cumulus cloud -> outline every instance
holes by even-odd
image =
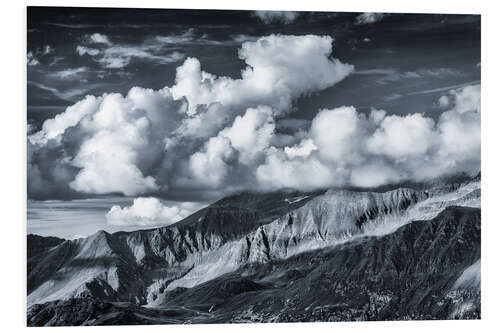
[[[139,197],[134,200],[132,205],[128,207],[123,207],[116,205],[112,206],[106,215],[107,224],[122,226],[138,226],[145,227],[152,226],[169,225],[181,220],[202,207],[201,205],[196,203],[186,202],[177,205],[167,206],[162,203],[159,199],[152,197]]]
[[[203,45],[216,46],[239,45],[243,42],[248,41],[256,41],[259,37],[244,34],[240,34],[230,35],[228,39],[224,40],[219,38],[215,39],[209,35],[205,33],[201,34],[196,32],[195,28],[191,28],[181,33],[166,35],[158,35],[153,39],[162,44],[177,47],[181,45],[190,45],[205,46]]]
[[[98,61],[106,68],[122,68],[128,65],[133,58],[143,59],[162,64],[166,64],[180,61],[184,58],[184,54],[176,51],[166,54],[157,55],[151,48],[146,47],[124,46],[115,46],[104,49],[102,56]]]
[[[242,45],[238,55],[247,65],[239,78],[219,76],[203,71],[198,58],[188,58],[178,67],[174,85],[157,90],[134,87],[125,95],[109,93],[98,97],[88,96],[43,124],[41,130],[29,136],[28,149],[28,192],[30,197],[49,198],[57,194],[86,195],[118,193],[130,196],[151,196],[180,200],[186,199],[211,200],[236,190],[266,190],[286,187],[306,190],[335,186],[351,186],[370,187],[410,180],[416,181],[461,171],[477,172],[480,164],[480,85],[475,85],[449,90],[440,101],[442,115],[434,120],[420,113],[405,116],[387,115],[385,111],[373,109],[369,114],[362,113],[351,106],[320,110],[312,121],[287,119],[297,98],[333,86],[352,72],[354,67],[332,57],[332,38],[323,36],[291,36],[271,35]],[[131,215],[132,208],[116,208],[113,216]]]
[[[480,99],[481,95],[480,90],[480,85],[471,85],[458,89],[454,89],[450,90],[447,94],[441,97],[438,101],[439,106],[445,109],[451,105],[453,106],[452,110],[461,114],[478,109],[480,110]]]
[[[458,172],[477,173],[480,166],[480,85],[475,85],[448,92],[454,99],[448,103],[448,109],[436,121],[419,113],[402,116],[387,116],[385,111],[373,109],[369,115],[362,114],[352,107],[342,107],[331,110],[321,110],[313,120],[308,135],[299,143],[282,151],[278,149],[267,149],[266,161],[257,168],[257,180],[270,188],[290,187],[311,189],[317,187],[321,180],[324,186],[347,186],[372,187],[404,181],[420,181]]]
[[[375,23],[382,20],[388,14],[382,13],[362,13],[355,18],[355,24],[362,25]]]
[[[264,24],[280,23],[287,24],[294,22],[297,18],[299,16],[299,12],[289,11],[254,11],[254,15],[261,20]]]
[[[263,151],[270,145],[292,144],[301,138],[297,135],[275,135],[275,117],[289,113],[294,100],[301,96],[332,86],[353,71],[353,67],[331,57],[332,41],[331,37],[270,35],[253,42],[244,42],[238,54],[248,65],[239,79],[219,77],[201,70],[201,63],[196,58],[189,58],[177,70],[175,85],[157,91],[135,87],[125,96],[118,94],[105,94],[99,97],[89,96],[43,124],[42,129],[28,138],[35,149],[60,152],[59,162],[67,168],[72,180],[66,184],[66,191],[91,194],[120,193],[127,195],[191,191],[199,192],[232,188],[228,183],[246,187],[245,181],[238,185],[237,179],[252,182],[252,170],[264,158]],[[38,161],[44,156],[35,153],[34,164],[46,166]],[[49,174],[51,170],[44,170],[39,177]]]

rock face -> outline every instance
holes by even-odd
[[[480,207],[480,180],[473,179],[465,182],[441,184],[435,187],[420,189],[401,188],[384,192],[365,192],[333,189],[316,193],[280,192],[262,194],[244,193],[223,199],[175,224],[164,228],[110,234],[102,231],[86,238],[69,241],[42,241],[30,237],[37,242],[40,253],[31,255],[28,264],[28,323],[33,326],[48,325],[95,325],[99,324],[264,321],[362,320],[446,318],[479,318],[480,240],[480,209],[457,206]],[[86,308],[76,307],[74,299],[85,300]],[[88,313],[84,320],[81,313]]]

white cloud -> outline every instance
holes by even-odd
[[[89,70],[88,69],[87,67],[79,67],[75,68],[70,68],[58,71],[54,71],[49,74],[49,76],[54,77],[61,79],[67,79],[78,78],[80,73],[85,73]]]
[[[75,190],[87,193],[105,193],[118,192],[128,195],[142,194],[158,190],[159,186],[152,175],[145,175],[143,171],[149,171],[162,156],[164,149],[161,135],[168,134],[168,129],[174,126],[177,115],[176,108],[180,108],[183,104],[173,101],[168,90],[155,91],[138,88],[133,88],[126,97],[116,94],[108,94],[97,101],[97,107],[90,117],[84,119],[80,123],[80,131],[86,136],[71,164],[81,169],[69,186]]]
[[[64,91],[62,91],[56,88],[47,86],[43,84],[28,80],[28,85],[32,85],[40,89],[50,92],[56,96],[61,99],[70,101],[71,100],[76,96],[80,96],[84,93],[86,92],[88,87],[84,88],[71,88]]]
[[[239,45],[246,41],[255,41],[260,37],[243,34],[230,35],[228,39],[225,40],[218,38],[217,39],[213,38],[208,34],[200,34],[195,32],[197,31],[193,28],[191,28],[181,33],[166,35],[158,35],[153,39],[161,45],[167,45],[172,47],[176,47],[186,45],[190,45],[205,46],[203,45],[216,46]]]
[[[49,62],[49,66],[53,66],[60,62],[60,61],[64,59],[64,57],[60,56],[54,56],[50,63]]]
[[[27,65],[30,66],[36,66],[40,64],[40,59],[44,60],[45,61],[46,60],[48,55],[54,52],[54,50],[50,45],[46,45],[42,47],[34,50],[34,51],[30,50],[27,54]]]
[[[195,30],[191,28],[180,34],[171,35],[165,36],[159,36],[155,37],[158,42],[166,44],[183,44],[190,43],[194,42],[196,38],[195,33],[194,34]]]
[[[203,206],[199,204],[190,202],[185,202],[177,205],[165,206],[159,199],[152,197],[139,197],[134,200],[132,206],[126,207],[121,207],[116,205],[112,206],[106,215],[107,223],[112,225],[127,226],[140,226],[144,227],[151,226],[169,225],[179,221],[191,214]]]
[[[471,111],[478,110],[480,113],[481,96],[480,85],[469,85],[471,86],[466,86],[460,89],[454,89],[449,92],[447,97],[452,101],[448,102],[453,104],[453,108],[452,110],[461,114]]]
[[[359,113],[352,107],[342,107],[331,110],[321,110],[313,120],[307,137],[295,146],[287,147],[282,150],[271,147],[266,150],[267,155],[265,163],[258,166],[256,171],[257,179],[263,188],[292,187],[302,189],[317,188],[320,181],[325,186],[343,186],[348,185],[366,187],[376,186],[408,180],[418,181],[458,172],[474,173],[479,171],[480,163],[480,85],[450,91],[450,95],[455,96],[448,109],[436,121],[419,113],[403,116],[387,116],[383,110],[373,110],[369,116]]]
[[[54,50],[50,45],[49,45],[47,45],[43,47],[42,52],[43,55],[47,55],[55,51]]]
[[[158,55],[153,54],[149,49],[141,47],[125,46],[113,46],[103,50],[102,57],[98,60],[105,68],[122,68],[128,65],[133,58],[143,59],[153,61],[162,64],[177,62],[183,59],[184,55],[182,53],[175,51],[168,54]]]
[[[232,125],[225,128],[219,132],[217,136],[210,138],[201,150],[193,154],[190,158],[189,164],[196,182],[199,184],[205,184],[207,187],[216,189],[224,186],[230,172],[234,169],[238,169],[237,165],[247,166],[252,168],[263,154],[264,149],[268,148],[274,132],[275,126],[271,108],[265,106],[261,106],[255,109],[249,108],[243,116],[237,116]]]
[[[189,103],[189,109],[191,113],[195,113],[198,106],[219,103],[226,107],[241,107],[245,108],[259,104],[268,105],[282,112],[290,108],[292,100],[302,95],[327,88],[342,80],[354,70],[352,65],[344,64],[336,59],[329,59],[328,55],[332,52],[332,38],[328,36],[291,36],[272,35],[258,39],[256,42],[244,42],[239,52],[239,57],[246,62],[247,66],[242,72],[242,78],[236,80],[226,77],[219,77],[201,70],[200,62],[195,58],[188,58],[183,65],[177,69],[176,84],[172,89],[175,98],[186,97]]]
[[[375,23],[382,20],[387,14],[383,13],[365,13],[358,15],[355,20],[355,23],[359,25],[370,24]]]
[[[64,133],[69,128],[77,125],[84,116],[96,112],[102,98],[91,96],[87,96],[86,98],[69,107],[62,113],[57,115],[53,118],[45,121],[42,126],[42,130],[30,136],[29,140],[32,144],[43,145],[47,144],[48,140],[59,138],[59,140],[61,139],[60,135]]]
[[[87,47],[78,45],[76,48],[77,53],[81,56],[88,54],[88,55],[93,56],[97,56],[100,52],[98,49],[92,48]]]
[[[254,15],[260,19],[264,23],[266,24],[277,23],[275,22],[287,24],[291,23],[295,21],[299,15],[299,12],[289,11],[254,11]]]
[[[98,33],[93,33],[89,38],[90,42],[93,43],[100,44],[104,44],[111,45],[111,43],[106,35]]]
[[[39,60],[35,57],[32,51],[29,51],[27,55],[27,65],[30,66],[35,66],[40,64]]]
[[[189,57],[177,70],[175,84],[156,91],[137,87],[130,90],[127,95],[108,94],[98,97],[88,96],[52,119],[45,121],[40,131],[29,136],[29,194],[50,197],[51,193],[78,193],[95,194],[120,193],[129,196],[147,195],[181,197],[215,198],[235,190],[246,189],[264,190],[285,187],[307,190],[335,186],[376,186],[407,180],[420,180],[460,171],[478,171],[480,164],[480,85],[452,89],[446,93],[447,104],[442,103],[443,113],[436,121],[420,113],[404,116],[387,116],[384,110],[372,110],[370,114],[361,113],[351,106],[320,110],[312,121],[285,120],[297,98],[333,86],[352,72],[354,68],[332,57],[332,39],[328,37],[271,35],[242,45],[238,56],[248,64],[240,78],[221,77],[202,71],[200,61]],[[286,128],[286,133],[277,133],[279,127]]]
[[[312,151],[317,150],[318,148],[312,139],[309,138],[302,141],[297,145],[290,147],[288,146],[283,149],[285,153],[289,159],[292,159],[296,157],[306,157],[310,155]]]
[[[463,73],[455,69],[442,67],[443,68],[427,68],[419,69],[412,71],[399,71],[395,69],[387,68],[389,69],[371,69],[355,71],[354,74],[359,75],[379,75],[383,77],[374,80],[378,84],[385,84],[397,82],[404,80],[413,80],[427,78],[437,78],[459,77],[463,75]]]
[[[133,59],[141,59],[162,64],[166,64],[180,61],[186,56],[178,51],[169,51],[164,48],[168,43],[160,39],[148,39],[139,45],[117,44],[112,44],[106,36],[98,33],[89,36],[89,44],[98,44],[94,47],[78,45],[75,49],[80,56],[88,55],[92,56],[94,60],[98,62],[103,66],[107,68],[119,69],[128,66]]]
[[[420,113],[400,117],[402,116],[392,116],[384,117],[378,127],[372,135],[367,141],[367,146],[368,150],[375,154],[385,155],[396,160],[414,156],[426,156],[432,146],[436,141],[434,129],[434,121],[430,118],[426,118]]]

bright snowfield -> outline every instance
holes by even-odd
[[[73,17],[82,24],[60,22],[73,9],[30,9],[28,17],[28,283],[28,326],[130,324],[446,319],[480,319],[481,144],[480,140],[481,98],[479,38],[481,20],[475,16],[326,13],[260,12],[182,12],[186,21],[170,27],[160,12],[145,11],[150,27],[146,30],[132,10],[120,12],[136,24],[125,25],[121,19],[113,23],[122,28],[111,30],[96,20],[95,12],[83,10]],[[52,45],[41,44],[40,32],[57,28],[61,38]],[[253,22],[254,31],[239,31],[233,21]],[[180,11],[162,11],[175,23]],[[70,32],[75,43],[64,44]],[[200,24],[187,28],[189,20]]]

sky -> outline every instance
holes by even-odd
[[[475,173],[480,170],[480,16],[472,15],[176,10],[28,7],[27,30],[28,232],[71,238],[101,230],[117,231],[171,224],[207,204],[239,190],[266,191],[288,188],[303,190],[351,186],[369,188],[407,181],[419,181],[459,172]]]

